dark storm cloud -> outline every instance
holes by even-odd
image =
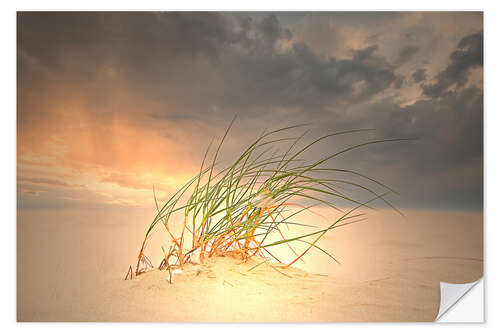
[[[36,55],[37,59],[46,65],[65,65],[67,55],[78,56],[77,52],[82,52],[80,58],[86,60],[82,65],[109,62],[122,64],[137,65],[140,61],[158,59],[165,57],[196,55],[202,53],[207,56],[217,56],[222,44],[238,39],[238,34],[231,31],[232,26],[228,20],[219,14],[215,13],[129,13],[43,13],[29,12],[27,13],[18,13],[18,46],[27,53]]]
[[[431,97],[438,97],[445,92],[449,88],[455,84],[459,89],[467,83],[469,73],[472,69],[483,66],[483,31],[480,32],[464,37],[460,42],[457,50],[450,55],[448,66],[435,77],[436,83],[427,85],[423,83],[422,87],[424,94]]]
[[[288,121],[312,120],[319,124],[320,131],[375,127],[383,138],[419,137],[419,141],[405,145],[375,149],[372,155],[348,159],[351,164],[375,174],[381,179],[395,179],[392,186],[407,194],[407,205],[424,205],[434,201],[459,205],[471,201],[477,208],[482,202],[482,89],[474,86],[465,88],[471,70],[483,65],[483,32],[463,37],[457,47],[450,55],[448,65],[437,73],[434,84],[421,84],[423,95],[410,105],[401,106],[394,95],[413,87],[408,81],[421,82],[434,75],[420,68],[412,73],[399,73],[401,66],[421,57],[424,52],[418,43],[420,30],[401,31],[401,36],[412,35],[411,44],[402,48],[389,45],[394,51],[392,58],[382,56],[385,46],[382,38],[366,36],[371,45],[356,48],[345,58],[321,55],[305,40],[296,42],[292,30],[280,23],[280,16],[263,16],[253,20],[250,16],[212,13],[21,13],[18,17],[18,62],[23,97],[23,117],[40,109],[36,103],[50,95],[75,94],[92,103],[90,108],[98,117],[125,96],[131,100],[116,112],[129,113],[138,121],[160,123],[164,121],[189,126],[190,121],[209,125],[220,130],[236,112],[245,124],[251,123],[252,127],[244,128],[239,135],[249,135],[269,126],[277,127]],[[369,26],[397,17],[389,13],[355,14],[331,14],[338,24]],[[201,126],[192,125],[190,144],[204,144],[207,140]],[[50,83],[64,82],[67,90],[50,88]],[[448,91],[455,84],[457,91]]]
[[[292,36],[290,30],[282,27],[276,16],[266,16],[256,24],[256,29],[259,33],[256,37],[262,37],[266,41],[272,44],[279,40],[284,39],[289,40]],[[244,28],[249,29],[249,24]]]
[[[381,167],[372,173],[380,178],[393,182],[401,189],[406,189],[404,197],[399,199],[406,203],[420,204],[424,203],[437,206],[456,207],[458,203],[464,208],[477,208],[482,206],[483,152],[483,91],[476,87],[471,87],[455,92],[450,92],[437,99],[426,99],[404,107],[388,102],[374,103],[362,106],[363,111],[355,122],[360,126],[377,128],[380,137],[389,138],[416,138],[416,141],[388,146],[373,147],[372,151],[373,155],[365,155],[362,169],[368,169],[372,164]],[[367,112],[375,113],[377,117],[366,117]],[[390,165],[397,161],[398,166]],[[383,160],[378,159],[383,156]]]
[[[371,122],[386,137],[405,137],[416,138],[426,144],[425,150],[416,153],[420,162],[415,161],[419,168],[428,169],[444,167],[449,168],[461,162],[473,160],[482,156],[482,130],[483,116],[476,110],[483,110],[483,93],[476,86],[456,92],[450,92],[439,99],[421,100],[411,105],[403,107],[392,104],[373,105],[374,109],[380,111],[378,118],[374,118]],[[432,142],[439,142],[440,146],[432,147]]]
[[[412,75],[413,81],[416,83],[426,80],[427,78],[426,70],[422,68],[420,68],[414,71]]]
[[[389,87],[396,77],[392,69],[374,54],[376,46],[354,51],[351,59],[322,58],[312,51],[306,44],[300,43],[295,44],[288,50],[284,51],[278,50],[275,46],[263,44],[259,41],[253,41],[248,48],[228,51],[222,58],[219,73],[224,82],[222,88],[225,94],[214,102],[226,108],[237,109],[241,107],[295,107],[310,108],[311,112],[320,110],[336,102],[343,101],[356,101],[365,100]]]
[[[379,152],[367,156],[363,162],[364,168],[368,169],[372,165],[384,166],[385,172],[378,168],[376,172],[383,180],[392,178],[399,187],[408,189],[402,202],[411,202],[436,207],[476,209],[482,207],[483,197],[483,94],[482,87],[472,86],[465,88],[471,69],[482,65],[482,32],[464,37],[450,55],[450,61],[446,68],[437,74],[437,82],[433,85],[422,85],[423,98],[410,105],[400,106],[391,100],[353,105],[351,114],[355,115],[349,122],[362,127],[376,127],[381,137],[400,138],[415,138],[419,140],[406,144],[387,147],[375,147],[372,152]],[[412,75],[415,83],[426,79],[426,71],[418,68]],[[384,165],[388,161],[398,161],[399,166]],[[456,84],[456,90],[447,91],[452,84]]]
[[[401,50],[396,61],[397,64],[403,64],[407,62],[413,58],[418,52],[419,48],[414,45],[410,45],[402,49]]]
[[[80,76],[80,80],[87,78],[91,81],[109,67],[117,68],[121,77],[130,88],[137,89],[147,96],[156,99],[180,99],[179,92],[186,97],[184,109],[194,108],[195,114],[208,103],[238,109],[242,104],[248,106],[289,106],[293,105],[321,107],[339,100],[365,100],[389,87],[396,77],[391,66],[375,54],[377,45],[354,51],[351,59],[322,58],[311,50],[306,43],[298,43],[283,51],[278,43],[289,41],[292,32],[282,27],[275,16],[265,17],[257,22],[245,16],[233,21],[229,17],[216,13],[152,13],[48,14],[20,13],[18,43],[20,54],[36,57],[38,63],[44,64],[61,75]],[[198,64],[196,72],[189,67]],[[205,80],[206,84],[200,85],[200,80]]]
[[[396,89],[400,89],[402,88],[405,81],[405,77],[399,74],[394,82],[394,88]]]

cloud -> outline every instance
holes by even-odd
[[[413,81],[417,83],[423,81],[427,79],[427,77],[426,70],[422,68],[418,68],[420,69],[415,70],[412,75]]]
[[[395,81],[394,82],[394,88],[396,89],[400,89],[402,88],[404,83],[405,83],[405,77],[402,75],[398,75]]]
[[[26,183],[39,184],[48,185],[52,185],[65,187],[69,187],[73,186],[65,182],[57,180],[45,178],[21,178],[17,180],[19,181],[17,182]]]
[[[420,137],[422,142],[387,150],[378,147],[370,154],[347,158],[346,162],[374,173],[384,179],[396,178],[394,187],[406,189],[414,204],[430,201],[427,191],[431,188],[439,195],[437,202],[475,200],[476,204],[481,200],[478,173],[482,159],[482,90],[470,78],[472,69],[482,69],[482,33],[469,33],[482,29],[482,16],[475,13],[436,14],[402,13],[299,15],[290,24],[283,15],[249,15],[232,13],[18,13],[18,154],[23,161],[44,163],[46,168],[57,166],[71,168],[74,177],[89,173],[102,186],[118,185],[104,194],[126,188],[137,192],[149,190],[153,184],[164,187],[166,193],[196,172],[209,140],[219,137],[233,115],[238,114],[237,123],[223,149],[230,157],[265,128],[274,128],[294,123],[312,121],[319,125],[313,131],[319,135],[329,131],[376,126],[380,137]],[[32,170],[28,178],[46,186],[65,187],[70,183],[41,178]],[[437,186],[445,174],[452,175],[445,185]],[[316,154],[337,147],[333,145],[315,149]],[[67,193],[59,197],[75,197]]]
[[[409,61],[418,53],[419,49],[418,47],[414,45],[410,45],[402,49],[401,50],[396,61],[396,63],[400,65],[405,63]]]
[[[424,99],[407,106],[401,106],[389,100],[355,106],[348,113],[355,115],[351,121],[361,127],[377,128],[378,138],[416,138],[416,141],[371,147],[369,154],[360,152],[358,157],[350,157],[344,164],[353,165],[362,170],[371,170],[371,174],[378,179],[383,179],[405,193],[399,198],[394,198],[402,204],[411,206],[434,207],[446,207],[475,208],[482,207],[483,193],[483,91],[475,86],[458,91],[450,92],[436,99]],[[376,117],[367,117],[366,114],[376,114]],[[331,119],[332,126],[336,120]]]
[[[389,87],[396,78],[391,68],[375,55],[376,46],[354,51],[351,59],[321,58],[310,49],[307,44],[293,44],[291,48],[284,51],[275,48],[256,45],[242,54],[239,50],[230,58],[224,58],[223,65],[219,72],[224,81],[220,88],[225,94],[215,102],[223,108],[234,110],[241,107],[298,107],[314,109],[323,108],[337,102],[343,101],[367,99]]]
[[[483,31],[464,37],[458,44],[458,49],[451,54],[449,58],[449,65],[435,77],[436,83],[432,84],[422,84],[421,86],[425,95],[432,97],[438,97],[454,85],[458,88],[463,87],[467,82],[469,73],[472,69],[483,66]]]
[[[48,191],[38,190],[28,189],[22,188],[21,191],[22,193],[35,196],[39,196],[42,193],[44,193]]]

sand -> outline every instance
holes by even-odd
[[[137,209],[72,211],[66,210],[47,211],[39,210],[18,212],[18,258],[17,311],[18,321],[154,321],[177,322],[298,322],[367,321],[434,321],[439,309],[439,282],[462,283],[478,280],[483,274],[483,213],[422,211],[405,211],[406,219],[387,211],[369,212],[369,221],[333,230],[320,244],[327,250],[331,251],[342,264],[337,264],[319,252],[311,253],[295,267],[286,271],[287,277],[264,264],[248,272],[255,263],[226,258],[215,258],[202,265],[187,265],[183,273],[174,275],[173,284],[169,284],[166,272],[154,270],[127,281],[123,280],[129,266],[134,264],[150,212]],[[166,239],[160,230],[146,251],[155,264],[159,263],[162,255],[158,245]]]

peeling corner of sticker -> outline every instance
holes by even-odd
[[[455,284],[443,282],[440,282],[440,306],[438,314],[435,320],[440,321],[441,317],[446,313],[465,295],[482,279],[478,280],[473,282],[462,284]]]

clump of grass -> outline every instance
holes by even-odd
[[[398,141],[402,139],[373,140],[358,144],[327,155],[315,161],[303,160],[303,154],[319,142],[329,138],[369,131],[372,129],[352,130],[328,134],[302,146],[301,142],[307,131],[296,137],[285,136],[290,132],[307,125],[297,125],[264,132],[242,152],[233,163],[225,167],[221,167],[218,160],[222,146],[233,124],[233,118],[211,158],[209,158],[213,142],[208,146],[198,173],[183,186],[160,207],[153,189],[157,213],[147,231],[139,253],[135,274],[139,274],[153,267],[144,252],[149,238],[160,221],[171,239],[171,246],[167,252],[162,246],[164,256],[159,269],[167,269],[170,274],[173,268],[181,268],[193,259],[194,253],[199,253],[199,260],[203,261],[208,257],[230,255],[245,259],[257,256],[263,258],[262,264],[274,259],[276,269],[285,269],[298,261],[313,248],[318,249],[336,261],[332,255],[318,246],[318,241],[328,232],[336,228],[361,221],[365,215],[357,213],[358,208],[367,207],[375,200],[381,200],[396,210],[384,197],[393,190],[380,182],[352,170],[327,167],[327,162],[347,152],[364,146],[386,142]],[[313,208],[320,205],[330,207],[339,211],[341,216],[333,221],[325,228],[288,239],[282,232],[282,228],[296,225],[314,227],[320,226],[294,222],[290,219],[308,211],[314,213]],[[343,185],[352,186],[370,194],[370,199],[361,201],[343,192]],[[275,246],[287,246],[295,253],[292,260],[285,262],[272,253]],[[379,193],[358,181],[341,180],[338,175],[348,175],[385,189],[384,193]],[[171,226],[174,214],[183,216],[181,230],[175,236]],[[351,203],[353,208],[343,212],[335,203],[340,200]],[[305,250],[297,252],[292,248],[292,243],[307,243]],[[286,144],[284,153],[280,153],[273,147]],[[270,234],[279,235],[280,240],[271,240]],[[312,203],[306,205],[303,201]]]

